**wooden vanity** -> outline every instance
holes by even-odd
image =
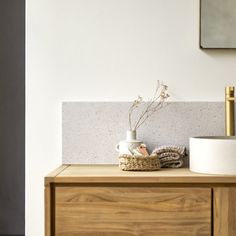
[[[163,169],[159,171],[149,172],[132,172],[120,171],[117,165],[63,165],[45,177],[45,236],[52,236],[145,236],[236,236],[236,176],[224,176],[199,174],[191,172],[187,169]]]

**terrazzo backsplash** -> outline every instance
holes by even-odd
[[[118,154],[115,149],[117,143],[126,138],[126,131],[128,128],[128,112],[131,102],[64,102],[62,106],[62,142],[63,164],[114,164],[118,163]],[[137,138],[145,142],[150,150],[157,146],[173,144],[186,146],[188,151],[189,143],[189,137],[198,136],[224,135],[224,102],[173,102],[156,113],[142,126],[137,131]],[[186,159],[186,166],[189,161]]]

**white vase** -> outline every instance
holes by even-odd
[[[132,153],[131,151],[141,145],[143,142],[136,139],[136,130],[128,130],[126,134],[126,140],[120,141],[118,145],[117,143],[116,149],[119,153],[119,155],[125,154],[132,155]]]

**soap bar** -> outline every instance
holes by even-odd
[[[132,150],[133,155],[136,157],[147,157],[149,156],[149,152],[148,154],[147,148],[145,144],[141,144],[140,146]]]
[[[149,154],[147,148],[145,144],[141,144],[138,148],[139,152],[144,156],[146,157],[150,155]]]
[[[140,152],[139,152],[138,148],[132,150],[134,156],[137,157],[143,157],[143,154]]]

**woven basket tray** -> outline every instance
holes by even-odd
[[[126,171],[150,171],[159,170],[161,167],[159,159],[157,156],[141,157],[135,157],[127,155],[123,155],[119,157],[119,166],[121,170]]]

